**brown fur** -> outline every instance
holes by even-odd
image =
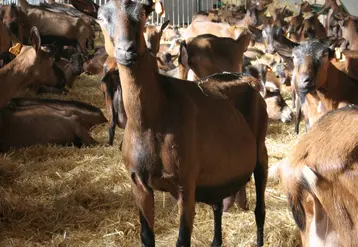
[[[243,29],[241,28],[232,27],[227,23],[219,23],[207,22],[203,21],[205,22],[194,22],[190,24],[183,34],[183,39],[187,40],[196,36],[204,34],[210,34],[214,35],[218,37],[222,37],[231,38],[235,40],[238,38]]]
[[[343,246],[352,247],[358,245],[357,213],[358,201],[356,194],[357,181],[355,171],[358,160],[358,136],[357,132],[358,120],[358,109],[345,108],[328,114],[316,123],[312,128],[299,142],[286,163],[281,169],[281,177],[288,196],[288,200],[295,220],[301,232],[303,246]]]
[[[89,43],[93,42],[94,37],[94,33],[89,24],[84,22],[81,18],[76,18],[63,13],[56,13],[52,12],[40,7],[38,7],[28,4],[26,0],[19,0],[22,9],[27,16],[27,22],[32,24],[30,26],[37,26],[42,36],[51,37],[61,37],[65,39],[77,41],[81,49],[81,52],[86,53],[88,47],[86,46],[87,42]]]
[[[110,39],[105,42],[108,55],[116,57],[122,86],[124,106],[128,119],[124,133],[123,148],[123,160],[131,176],[133,193],[140,212],[142,243],[147,246],[154,246],[154,197],[153,190],[161,190],[171,193],[178,201],[180,220],[180,234],[176,246],[189,246],[195,212],[195,202],[199,201],[215,205],[214,210],[216,218],[214,245],[221,245],[221,207],[222,199],[232,194],[245,184],[254,171],[257,190],[257,200],[256,217],[258,224],[258,245],[263,246],[263,227],[265,211],[264,195],[267,173],[267,155],[265,146],[256,142],[255,134],[250,129],[262,129],[262,121],[256,123],[257,128],[249,125],[241,112],[235,107],[230,99],[247,100],[250,104],[245,104],[245,109],[253,115],[257,114],[267,122],[264,102],[258,92],[244,81],[213,77],[203,83],[180,80],[160,75],[155,70],[156,66],[146,48],[143,31],[146,18],[155,4],[151,1],[144,6],[137,2],[119,0],[108,3],[100,8],[100,12],[111,6],[118,19],[114,24],[115,34],[109,34],[104,25],[100,24],[107,38],[121,38],[125,46],[115,46]],[[127,3],[141,9],[134,18],[138,18],[135,28],[130,24],[129,15],[134,13],[120,11]]]
[[[38,32],[34,31],[31,36],[33,41],[33,46],[23,46],[20,53],[17,57],[4,67],[0,69],[0,109],[21,89],[29,85],[39,85],[54,86],[62,89],[66,83],[64,72],[54,64],[54,59],[46,52],[41,49],[41,41]]]
[[[11,42],[11,38],[6,27],[4,23],[0,20],[0,54],[5,53],[7,53],[9,51]]]
[[[314,88],[310,90],[311,96],[311,101],[307,101],[308,106],[302,106],[305,110],[307,116],[305,116],[306,122],[308,129],[318,119],[320,115],[332,110],[337,109],[349,103],[352,104],[358,104],[358,84],[356,80],[337,68],[335,64],[335,58],[325,58],[321,59],[319,67],[317,71],[313,70],[312,61],[310,57],[306,57],[304,63],[299,69],[295,66],[294,73],[294,88],[300,88],[298,76],[305,75],[313,78],[316,77],[314,84]],[[317,76],[313,74],[317,72]]]
[[[192,69],[198,78],[202,78],[215,73],[225,72],[242,72],[243,55],[246,51],[250,41],[251,35],[250,31],[245,30],[236,41],[230,38],[223,38],[208,34],[198,36],[187,43],[186,48],[184,45],[181,49],[181,57],[180,66],[184,66],[180,79],[186,79],[189,68]]]
[[[98,108],[100,114],[93,112],[89,109],[81,108],[81,105],[76,105],[76,102],[41,102],[41,100],[21,99],[16,99],[16,101],[11,103],[6,107],[0,110],[0,151],[3,152],[7,151],[11,148],[19,148],[34,145],[55,144],[64,145],[73,144],[79,147],[83,145],[92,145],[97,143],[88,133],[90,127],[96,124],[102,123],[106,120]]]
[[[97,75],[101,74],[104,75],[103,72],[103,68],[104,64],[108,57],[108,55],[105,50],[104,47],[100,47],[95,53],[93,58],[89,60],[84,63],[83,68],[85,73],[91,75]]]
[[[353,50],[358,50],[358,29],[357,20],[354,19],[350,17],[346,18],[348,19],[341,21],[343,22],[341,26],[342,30],[342,36],[348,43],[348,49]]]

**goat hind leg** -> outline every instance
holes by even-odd
[[[264,146],[258,150],[258,161],[255,168],[254,173],[255,182],[256,196],[256,200],[255,217],[257,228],[257,246],[263,246],[263,238],[264,234],[263,233],[264,229],[265,217],[265,192],[267,180],[268,172],[268,158],[266,146]]]

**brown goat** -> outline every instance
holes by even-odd
[[[354,107],[346,107],[329,113],[322,117],[301,139],[287,160],[280,168],[280,175],[287,193],[288,202],[297,225],[300,230],[303,247],[315,246],[319,247],[324,246],[337,247],[342,246],[349,247],[358,246],[358,231],[357,226],[358,220],[356,211],[358,207],[358,200],[356,190],[358,186],[354,167],[358,164],[358,151],[357,147],[358,139],[358,109]]]
[[[187,43],[182,43],[180,54],[180,66],[183,66],[179,79],[186,79],[189,69],[192,69],[198,78],[202,78],[215,73],[225,72],[242,72],[243,60],[243,55],[246,51],[251,39],[251,33],[246,28],[236,40],[229,38],[216,37],[216,36],[210,34],[200,35],[196,37]]]
[[[357,20],[352,18],[353,17],[348,17],[344,19],[346,20],[339,21],[341,22],[342,36],[348,43],[348,49],[353,50],[358,50],[358,22]]]
[[[257,246],[263,246],[263,229],[265,214],[264,194],[267,174],[267,153],[264,143],[265,135],[261,136],[258,144],[252,129],[267,129],[267,115],[265,109],[265,103],[259,93],[244,80],[231,75],[217,75],[202,81],[193,82],[175,79],[158,74],[155,69],[156,65],[146,47],[143,32],[146,19],[154,7],[153,1],[140,2],[128,0],[115,0],[102,5],[98,11],[98,19],[106,39],[106,52],[116,59],[122,86],[124,107],[128,118],[123,141],[123,160],[131,176],[133,193],[139,208],[142,246],[155,246],[154,227],[154,190],[161,190],[171,193],[178,201],[180,220],[179,235],[176,246],[190,246],[195,212],[195,202],[198,201],[213,205],[215,224],[215,235],[212,246],[221,246],[222,242],[221,224],[222,214],[222,200],[234,193],[246,183],[254,171],[257,198],[255,213],[257,225]],[[245,100],[243,112],[249,112],[257,128],[249,125],[240,110],[234,106]],[[80,1],[84,9],[93,9],[92,16],[97,15],[90,1]],[[113,39],[122,41],[114,44]],[[116,16],[115,20],[107,17]],[[109,28],[115,31],[109,33]]]
[[[55,43],[58,45],[68,45],[79,46],[80,50],[77,51],[87,54],[87,49],[93,49],[94,32],[89,24],[84,21],[80,18],[76,18],[63,13],[55,13],[47,10],[41,7],[31,5],[25,0],[19,0],[19,2],[23,11],[27,16],[27,22],[34,26],[38,26],[43,42],[48,44]]]
[[[7,58],[9,54],[8,53],[9,50],[11,46],[11,38],[6,27],[4,23],[0,20],[0,69],[4,64],[8,63]]]
[[[168,25],[170,21],[171,20],[166,20],[161,26],[151,25],[146,25],[145,27],[144,36],[146,41],[147,47],[153,54],[157,54],[159,51],[161,37],[164,30]]]
[[[158,52],[159,52],[160,42],[164,29],[167,27],[170,21],[166,20],[161,26],[151,25],[146,25],[144,33],[145,38],[147,46],[155,57]],[[103,46],[103,48],[97,50],[93,58],[88,61],[84,64],[84,71],[88,74],[92,74],[96,75],[101,74],[104,76],[103,69],[104,64],[109,56],[107,54]],[[158,63],[158,68],[166,60],[162,60],[161,57],[157,57]]]
[[[83,64],[83,69],[86,74],[93,75],[97,75],[102,74],[103,76],[103,68],[104,64],[108,57],[108,55],[106,52],[104,47],[101,47],[97,49],[93,57],[93,58],[90,59]]]
[[[306,95],[311,92],[316,98],[318,95],[319,102],[323,105],[319,107],[325,111],[331,111],[349,103],[354,104],[358,104],[358,84],[356,80],[340,70],[336,67],[334,62],[335,58],[329,57],[329,51],[327,47],[318,41],[312,41],[310,42],[304,43],[293,50],[294,61],[293,82],[294,87],[298,95],[297,100],[297,111],[296,132],[298,132],[298,126],[300,118],[300,108],[306,101]],[[307,129],[315,121],[309,118],[306,123]],[[310,109],[310,107],[306,107],[306,109]]]
[[[30,39],[33,46],[23,46],[20,53],[17,57],[4,67],[0,69],[0,109],[21,89],[29,85],[43,85],[61,88],[65,87],[66,81],[64,73],[54,62],[54,59],[46,52],[41,49],[41,40],[40,35],[36,27],[31,30]]]
[[[229,23],[221,23],[207,22],[203,21],[205,22],[194,22],[189,25],[184,32],[182,37],[186,40],[203,34],[209,34],[214,35],[218,37],[222,37],[231,38],[235,40],[238,38],[243,29],[241,28],[233,27],[228,24]]]
[[[8,52],[11,46],[11,38],[7,29],[4,23],[0,20],[0,53],[3,53]]]
[[[316,39],[320,39],[328,37],[327,36],[325,28],[319,20],[317,14],[308,14],[311,15],[307,17],[302,19],[302,22],[299,30],[295,32],[293,28],[289,29],[295,25],[289,26],[288,32],[290,40],[294,42],[299,43],[305,40],[318,38]]]
[[[89,129],[95,125],[100,124],[106,121],[101,111],[94,107],[81,102],[69,101],[30,99],[22,99],[18,98],[13,100],[4,108],[0,110],[0,152],[5,152],[12,148],[18,148],[42,144],[54,144],[65,145],[72,144],[78,147],[85,145],[92,145],[97,143],[89,134]]]

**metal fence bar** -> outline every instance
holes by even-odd
[[[152,13],[150,23],[160,25],[166,20],[170,20],[173,26],[182,26],[186,24],[189,25],[191,22],[193,16],[197,11],[197,0],[162,0],[164,7],[166,11],[166,15],[164,18],[160,17],[155,13]],[[208,11],[212,8],[214,4],[217,4],[218,0],[200,0],[200,9],[204,11]],[[237,7],[243,0],[227,0],[226,3],[232,5],[230,4],[235,4]],[[48,1],[46,0],[28,0],[29,4],[38,5],[42,2]],[[18,0],[0,0],[3,4],[11,4],[13,3],[18,4]],[[100,6],[108,2],[110,0],[92,0]],[[56,2],[66,3],[71,2],[68,0],[56,0]]]

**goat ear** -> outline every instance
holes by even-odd
[[[106,84],[110,82],[111,72],[112,71],[107,71],[103,77],[101,78],[101,82]]]
[[[180,46],[180,48],[179,63],[181,64],[185,67],[187,68],[189,67],[188,62],[188,58],[189,60],[188,56],[187,47],[185,41],[183,41]]]
[[[71,4],[74,5],[72,6],[81,12],[94,18],[97,19],[98,9],[99,9],[99,5],[90,0],[71,0]]]
[[[39,53],[41,49],[41,39],[39,31],[35,25],[30,31],[29,41],[34,49],[35,49],[36,53]]]
[[[167,27],[170,22],[170,20],[165,21],[163,24],[162,23],[160,30],[161,28],[161,32],[162,31]]]
[[[154,10],[158,15],[162,16],[164,13],[165,12],[163,4],[160,0],[144,0],[143,4],[145,9],[146,9],[147,15],[147,16]]]

